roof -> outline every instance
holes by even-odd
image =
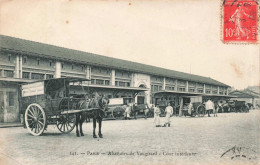
[[[238,97],[239,98],[259,98],[260,97],[259,94],[256,94],[249,92],[246,90],[242,91],[237,90],[233,91],[228,94],[233,95],[234,95]]]
[[[162,94],[166,93],[167,95],[167,93],[178,94],[183,94],[181,95],[185,94],[185,95],[190,97],[191,96],[207,96],[222,97],[231,98],[235,98],[238,96],[230,95],[226,95],[212,94],[200,93],[188,92],[176,91],[166,90],[162,90],[155,93],[156,94]]]
[[[133,72],[142,73],[153,75],[163,76],[166,77],[192,81],[209,84],[221,86],[230,87],[230,86],[213,79],[206,77],[196,75],[162,68],[144,64],[114,58],[108,57],[86,52],[55,46],[27,40],[12,37],[8,36],[0,35],[0,49],[7,51],[21,53],[28,55],[40,56],[46,58],[52,58],[62,60],[70,61],[87,64],[100,66],[107,67],[115,69],[120,69],[129,71]]]

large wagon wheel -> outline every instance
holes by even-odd
[[[25,123],[28,130],[32,135],[37,136],[41,135],[44,131],[46,124],[46,118],[45,113],[41,106],[39,104],[33,103],[28,106],[25,112]]]
[[[199,117],[203,117],[205,114],[205,107],[203,105],[199,105],[197,108],[197,113]]]
[[[76,115],[74,114],[63,114],[65,115],[60,115],[59,118],[56,123],[57,127],[58,128],[60,132],[65,133],[69,133],[74,129],[76,122]]]

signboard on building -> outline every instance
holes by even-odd
[[[41,95],[44,94],[44,82],[38,82],[30,84],[22,85],[22,97],[33,96],[37,95]]]
[[[112,98],[110,99],[109,100],[109,105],[123,105],[124,101],[123,103],[123,98]]]

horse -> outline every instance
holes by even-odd
[[[84,136],[84,134],[82,130],[82,125],[84,121],[88,118],[92,118],[93,120],[93,138],[97,138],[95,131],[96,127],[96,123],[97,121],[99,126],[99,130],[98,134],[100,138],[103,138],[103,136],[101,132],[102,124],[103,117],[105,116],[105,111],[109,110],[108,109],[109,99],[102,95],[103,96],[96,96],[91,99],[88,99],[88,97],[85,97],[85,99],[81,101],[80,100],[78,104],[78,108],[79,110],[84,109],[93,108],[95,109],[88,112],[81,112],[77,114],[76,115],[76,131],[77,137]],[[78,128],[79,125],[79,130]]]

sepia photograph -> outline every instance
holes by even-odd
[[[149,165],[170,164],[188,165],[199,164],[211,165],[234,164],[260,164],[260,54],[259,33],[260,5],[258,0],[89,0],[0,0],[0,165],[43,165],[47,164],[58,165],[134,165],[145,164]]]

